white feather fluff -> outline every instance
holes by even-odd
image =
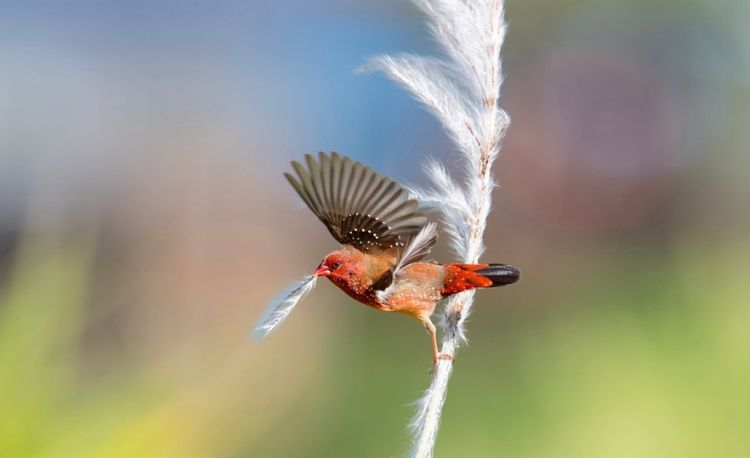
[[[458,82],[450,78],[450,67],[443,61],[432,58],[427,58],[411,55],[401,55],[399,56],[382,56],[371,59],[365,69],[380,70],[392,79],[405,87],[439,119],[451,137],[462,149],[473,150],[477,147],[476,133],[472,131],[473,121],[476,117],[475,108],[465,97]]]
[[[273,332],[289,315],[301,299],[305,297],[314,287],[317,279],[316,275],[311,275],[305,277],[296,283],[290,286],[287,290],[272,301],[256,324],[252,334],[255,339],[262,340]]]
[[[499,154],[502,140],[510,121],[507,115],[498,105],[502,75],[500,52],[506,32],[502,0],[414,0],[427,15],[432,34],[442,49],[444,57],[438,58],[409,55],[376,57],[370,61],[366,68],[379,70],[406,88],[436,116],[458,148],[464,173],[464,180],[456,181],[439,162],[431,161],[425,166],[431,182],[427,189],[411,189],[412,194],[422,202],[440,212],[454,252],[463,262],[476,263],[484,250],[483,235],[491,205],[491,194],[495,185],[491,171],[492,164]],[[432,457],[441,412],[453,366],[451,361],[440,360],[434,373],[432,383],[418,403],[418,409],[411,425],[415,434],[412,457]],[[469,292],[452,296],[446,305],[442,353],[454,354],[465,336],[464,323],[471,310],[474,294]]]
[[[437,224],[430,222],[423,226],[420,230],[409,242],[400,256],[399,260],[394,269],[394,274],[396,274],[405,266],[412,263],[428,254],[434,244],[437,237]]]
[[[423,226],[420,230],[409,242],[400,256],[398,262],[393,269],[393,280],[389,286],[383,291],[376,291],[376,296],[381,303],[387,303],[389,295],[394,291],[394,288],[398,283],[399,276],[403,275],[402,268],[428,255],[437,238],[437,224],[430,222]]]

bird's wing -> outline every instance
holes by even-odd
[[[384,273],[373,285],[373,289],[379,292],[378,298],[383,302],[386,302],[386,297],[390,293],[394,280],[398,279],[403,267],[418,261],[427,256],[436,242],[438,237],[437,226],[435,223],[431,222],[424,225],[409,241],[403,249],[398,250],[394,266]]]
[[[349,244],[364,252],[391,251],[396,259],[395,264],[399,264],[407,252],[407,248],[426,224],[427,218],[419,209],[417,201],[409,198],[407,191],[394,181],[375,172],[365,165],[334,153],[330,155],[320,152],[319,163],[310,155],[306,155],[307,168],[295,161],[291,163],[298,177],[285,173],[287,179],[307,205],[326,226],[335,239],[343,244]],[[434,241],[423,251],[415,252],[409,257],[412,263],[426,255]]]
[[[405,266],[420,260],[429,254],[432,248],[435,244],[438,236],[437,226],[434,222],[429,222],[422,227],[409,241],[406,245],[404,249],[399,251],[398,260],[393,272],[396,273]]]

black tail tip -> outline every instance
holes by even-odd
[[[491,264],[486,268],[477,270],[476,273],[481,275],[491,280],[492,282],[492,287],[507,285],[517,282],[520,278],[520,270],[510,265],[500,264]]]

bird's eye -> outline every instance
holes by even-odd
[[[341,265],[341,261],[335,261],[331,267],[332,270],[334,270],[338,269]]]

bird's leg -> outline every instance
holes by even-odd
[[[425,327],[430,334],[432,343],[433,355],[433,371],[437,365],[438,360],[454,360],[453,356],[447,353],[440,353],[438,347],[436,334],[436,327],[429,318],[423,318],[422,321]]]

